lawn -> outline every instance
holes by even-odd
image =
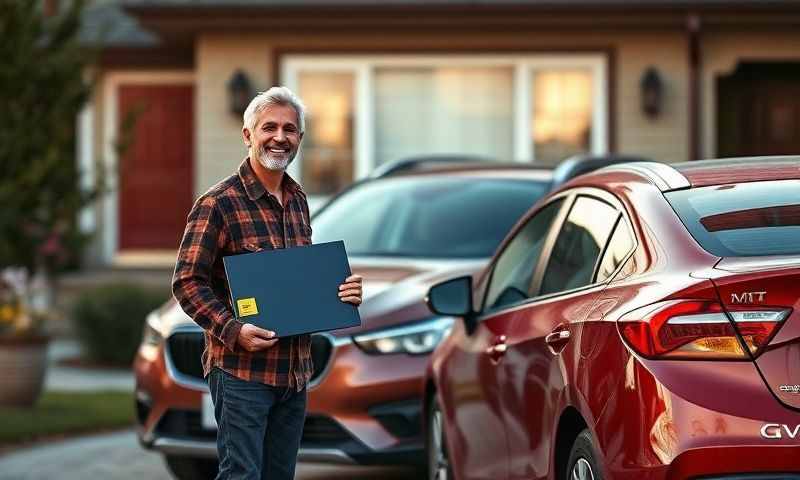
[[[82,433],[108,430],[127,427],[134,425],[134,405],[133,394],[129,392],[45,392],[33,408],[0,407],[0,446],[10,446],[44,438],[62,437]]]

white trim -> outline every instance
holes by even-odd
[[[354,173],[355,179],[365,178],[374,167],[375,145],[375,104],[373,100],[374,86],[374,72],[371,66],[362,64],[358,67],[355,82],[355,104],[356,126],[354,130]]]
[[[592,153],[598,155],[607,154],[609,150],[609,129],[608,120],[610,89],[608,82],[608,63],[605,57],[594,62],[594,85],[595,91],[601,94],[594,94],[594,106],[592,128],[597,132],[593,132],[592,141]]]
[[[195,72],[187,71],[138,71],[136,72],[111,72],[104,75],[103,103],[104,107],[103,124],[103,152],[106,177],[105,181],[108,193],[104,195],[102,203],[103,215],[102,240],[102,259],[105,264],[113,264],[117,255],[119,242],[119,221],[118,214],[119,196],[117,188],[119,183],[116,174],[116,168],[118,161],[114,144],[117,136],[118,114],[118,94],[119,88],[124,85],[195,84]],[[194,178],[192,180],[194,189]]]
[[[533,97],[531,94],[531,69],[526,66],[521,64],[516,64],[514,72],[514,81],[513,85],[514,91],[513,103],[514,113],[514,161],[519,162],[530,162],[534,158],[534,147],[531,139],[532,125]]]
[[[294,179],[299,181],[302,172],[303,154],[302,143],[293,161],[286,169],[287,173]],[[289,71],[282,67],[281,68],[281,76],[284,80],[283,85],[293,85],[292,90],[297,91],[298,82],[295,71]]]
[[[608,114],[609,110],[608,57],[604,52],[587,54],[556,53],[499,55],[469,54],[434,55],[418,54],[359,55],[295,54],[284,56],[280,69],[282,81],[291,89],[298,90],[298,71],[350,72],[356,78],[355,95],[354,162],[354,181],[366,177],[374,167],[375,140],[374,129],[375,107],[373,82],[375,69],[386,66],[397,67],[446,67],[451,66],[512,67],[514,71],[513,92],[514,111],[513,154],[514,160],[522,162],[535,161],[535,154],[530,136],[532,130],[531,85],[532,73],[538,69],[553,68],[589,68],[593,75],[594,99],[592,125],[591,154],[604,154],[608,152],[609,144]],[[299,165],[292,174],[301,172]]]
[[[80,176],[80,188],[86,191],[93,189],[96,176],[94,157],[94,103],[90,97],[79,113],[77,119],[76,144],[76,154]],[[79,217],[79,224],[80,230],[84,233],[90,233],[97,227],[95,205],[88,205],[81,210]]]

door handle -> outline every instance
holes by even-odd
[[[492,345],[487,348],[486,352],[493,360],[498,361],[507,352],[508,346],[506,342],[508,338],[504,335],[501,335],[495,339]]]
[[[551,333],[545,336],[545,341],[548,345],[553,346],[559,346],[564,344],[568,342],[572,334],[567,330],[559,330]]]

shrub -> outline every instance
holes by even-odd
[[[72,310],[72,318],[76,328],[76,332],[88,359],[94,362],[126,366],[130,365],[140,342],[144,323],[147,314],[162,304],[165,299],[164,292],[131,284],[119,283],[104,286],[85,291],[79,296]]]

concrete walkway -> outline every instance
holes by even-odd
[[[139,447],[133,431],[129,430],[123,432],[86,437],[52,443],[17,452],[0,458],[0,480],[38,480],[53,479],[68,480],[91,479],[138,479],[167,480],[171,478],[159,454],[147,451]]]
[[[57,364],[60,360],[78,357],[82,349],[76,340],[66,339],[56,339],[50,342],[48,350],[48,367],[44,387],[46,391],[88,391],[111,390],[133,391],[135,383],[132,371],[121,369],[102,369],[69,367]]]
[[[0,458],[0,480],[83,480],[87,479],[108,480],[167,480],[171,478],[160,454],[144,450],[140,447],[132,430],[61,441],[10,454]],[[416,479],[420,476],[414,470],[400,467],[372,467],[342,466],[300,463],[297,468],[295,480],[366,480],[370,479],[393,480]]]

